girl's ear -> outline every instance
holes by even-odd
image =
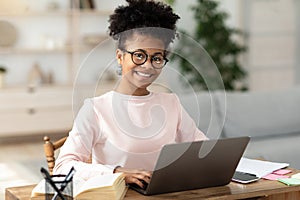
[[[117,49],[116,52],[116,56],[118,64],[121,65],[123,61],[123,52],[119,49]]]

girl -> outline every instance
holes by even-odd
[[[98,97],[87,99],[75,119],[73,127],[69,134],[68,138],[61,150],[54,169],[54,173],[66,173],[73,165],[76,170],[76,175],[86,179],[97,174],[124,172],[126,183],[134,183],[143,188],[143,182],[149,183],[154,165],[160,150],[164,144],[208,139],[197,127],[194,122],[181,105],[177,96],[171,93],[158,93],[152,92],[147,89],[160,74],[163,68],[167,63],[167,49],[170,43],[174,40],[176,32],[176,22],[179,18],[168,5],[150,0],[127,0],[128,6],[119,6],[110,17],[110,34],[117,42],[116,58],[121,68],[121,79],[115,89]],[[86,163],[92,153],[92,164]]]

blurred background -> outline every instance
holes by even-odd
[[[115,44],[107,35],[108,17],[116,6],[124,4],[125,0],[38,0],[0,0],[0,149],[0,184],[1,192],[8,186],[36,182],[41,178],[38,172],[41,165],[45,166],[45,161],[43,155],[43,135],[50,135],[55,139],[67,134],[71,127],[73,119],[81,105],[84,98],[102,94],[112,89],[118,78],[116,74],[117,64],[114,58],[115,54]],[[298,86],[300,82],[300,20],[300,1],[293,0],[217,0],[218,5],[214,12],[225,12],[229,17],[223,17],[225,27],[229,29],[237,29],[242,33],[231,37],[236,43],[246,48],[238,57],[239,66],[245,73],[236,85],[243,84],[248,91],[266,91],[283,90]],[[177,0],[171,4],[181,18],[178,25],[178,29],[187,33],[190,37],[194,38],[199,22],[195,17],[197,13],[191,8],[199,3],[197,0]],[[184,85],[179,81],[180,77],[174,78],[164,73],[159,82],[167,88],[178,88],[178,91],[184,90]],[[178,62],[171,62],[174,68],[179,68]],[[222,49],[222,45],[217,48]]]

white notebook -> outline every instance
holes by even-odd
[[[243,156],[240,161],[236,169],[236,171],[244,172],[254,174],[258,177],[260,178],[271,173],[276,170],[284,168],[289,166],[289,164],[287,163],[283,163],[266,161],[244,158]]]

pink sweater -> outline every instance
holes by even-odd
[[[112,173],[115,166],[122,166],[127,168],[153,170],[160,150],[164,144],[208,139],[196,126],[194,122],[181,105],[178,98],[175,94],[167,93],[151,93],[146,96],[134,96],[126,95],[111,91],[101,96],[85,100],[84,104],[76,118],[72,129],[67,140],[61,149],[54,170],[55,174],[68,172],[71,166],[75,167],[77,176],[86,179],[96,174]],[[92,153],[93,163],[91,164],[85,163],[89,158]]]

